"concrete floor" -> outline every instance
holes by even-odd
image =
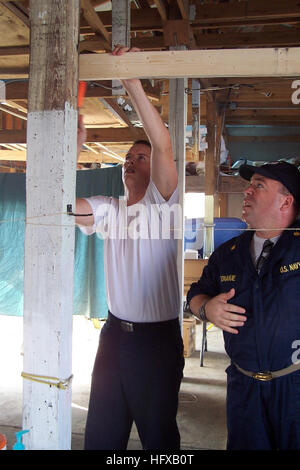
[[[196,350],[193,355],[185,360],[184,378],[182,382],[179,398],[178,423],[181,436],[182,450],[224,450],[226,446],[226,417],[225,413],[226,391],[226,377],[225,370],[229,362],[223,347],[223,339],[221,331],[212,326],[208,331],[208,349],[204,357],[204,366],[200,367],[199,351],[202,337],[202,325],[196,325]],[[15,441],[15,433],[22,428],[22,380],[21,375],[23,363],[22,348],[22,336],[23,322],[22,318],[4,316],[0,316],[0,352],[1,356],[0,367],[0,433],[5,434],[8,442],[7,448],[10,450]],[[74,316],[73,327],[73,372],[74,376],[72,388],[72,450],[81,450],[83,446],[83,439],[89,396],[91,372],[98,343],[99,329],[95,328],[92,322],[83,317]],[[141,446],[136,428],[133,427],[129,443],[128,450],[140,450]]]

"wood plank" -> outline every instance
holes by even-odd
[[[4,47],[0,47],[0,54],[1,58],[3,56],[7,57],[8,56],[28,55],[29,56],[30,49],[29,46],[6,46]]]
[[[241,32],[236,33],[202,34],[196,35],[196,43],[199,48],[215,48],[246,47],[281,47],[285,46],[289,47],[294,46],[299,46],[300,40],[299,32],[295,31],[280,31],[276,32],[249,32],[245,33]]]
[[[300,14],[299,10],[291,11],[287,2],[282,5],[282,15],[272,15],[272,5],[268,6],[269,13],[264,11],[261,15],[248,16],[245,12],[245,8],[240,8],[240,5],[245,3],[236,1],[231,3],[233,6],[227,15],[222,14],[221,8],[228,10],[229,5],[213,4],[207,4],[197,7],[195,18],[191,22],[191,28],[195,31],[201,29],[209,29],[230,28],[240,26],[272,25],[288,23],[286,24],[293,24],[300,21]],[[144,8],[131,11],[131,32],[150,31],[162,31],[163,25],[163,21],[157,8]],[[112,19],[111,11],[104,11],[98,14],[107,31],[111,31]],[[89,24],[82,18],[81,25],[81,33],[89,32]],[[237,11],[235,7],[236,4],[240,4]],[[180,3],[183,0],[176,0]],[[234,8],[235,14],[233,12]]]
[[[168,18],[166,6],[164,2],[164,0],[154,0],[154,4],[155,4],[160,15],[163,21],[166,21]]]
[[[0,110],[3,111],[8,114],[19,118],[25,120],[27,120],[27,114],[26,114],[23,112],[14,107],[1,104],[0,106]]]
[[[26,130],[24,129],[22,130],[0,130],[0,145],[5,144],[13,144],[11,143],[20,144],[25,144],[27,140],[26,135]]]
[[[189,18],[189,0],[177,0],[177,2],[181,15],[183,19],[188,20]]]
[[[292,104],[291,99],[291,90],[284,96],[277,97],[282,99],[282,101],[277,101],[275,95],[269,98],[261,96],[261,98],[255,94],[252,94],[252,101],[250,96],[246,98],[249,100],[245,102],[245,97],[240,98],[239,96],[235,97],[230,101],[226,103],[218,100],[218,104],[222,107],[227,107],[231,102],[235,106],[236,111],[253,108],[257,110],[281,111],[293,111],[297,109],[297,106]],[[259,97],[260,101],[256,100]]]
[[[238,175],[236,176],[220,176],[218,184],[218,193],[243,193],[244,190],[248,187],[249,183],[249,182],[243,179],[239,176]]]
[[[23,46],[29,44],[29,35],[30,35],[28,26],[24,24],[23,20],[17,17],[10,9],[6,7],[5,3],[0,2],[0,19],[1,41],[1,47],[10,46],[16,46],[20,45]]]
[[[87,128],[87,137],[86,142],[89,143],[93,142],[108,143],[132,143],[133,141],[146,138],[146,134],[142,128],[134,128],[130,129],[126,128],[121,128],[117,129],[113,128]],[[0,130],[0,144],[26,144],[26,128],[21,130]]]
[[[30,27],[30,23],[28,14],[23,11],[19,8],[20,7],[15,5],[11,2],[6,1],[5,4],[4,2],[6,8],[14,14],[14,16],[15,16],[20,19],[23,24],[29,28]]]
[[[217,189],[217,193],[226,193],[224,194],[233,193],[242,193],[249,183],[238,176],[229,176],[219,175]],[[204,193],[205,189],[205,179],[203,175],[195,176],[186,176],[186,192],[195,192]]]
[[[196,0],[193,2],[196,6],[196,16],[194,22],[198,21],[210,23],[217,22],[221,19],[228,22],[233,20],[240,21],[244,18],[255,20],[262,20],[274,18],[280,18],[284,17],[288,18],[299,17],[299,4],[298,0],[272,0],[272,4],[267,3],[260,0],[237,1],[236,0],[229,3],[207,4],[203,4],[201,0]]]
[[[250,26],[280,26],[284,24],[297,26],[300,21],[300,14],[292,18],[283,16],[282,17],[274,18],[263,17],[262,19],[243,17],[235,19],[236,20],[224,21],[221,17],[220,20],[212,19],[213,23],[208,23],[207,20],[203,20],[201,19],[196,22],[191,24],[191,27],[194,32],[205,29],[205,30],[209,30],[230,29],[243,27]]]
[[[162,30],[162,20],[158,11],[156,8],[149,8],[143,9],[131,10],[131,32],[148,31],[153,31]],[[102,11],[101,14],[101,20],[107,31],[111,31],[112,23],[112,11]],[[80,29],[81,33],[86,33],[90,27],[83,17],[81,20]],[[97,13],[99,17],[100,17],[100,13]]]
[[[112,98],[116,97],[112,93],[112,81],[107,80],[105,81],[96,81],[93,83],[88,84],[86,91],[85,98]],[[17,100],[28,100],[28,82],[25,78],[24,81],[14,82],[6,84],[6,100],[16,101]],[[146,93],[149,98],[158,102],[160,98],[160,91],[158,86],[154,87],[151,86],[148,80],[143,82],[143,86]]]
[[[115,57],[109,54],[85,54],[80,57],[80,76],[81,80],[124,79],[137,77],[141,78],[148,78],[152,77],[163,78],[188,77],[192,78],[237,77],[295,77],[300,76],[300,48],[264,48],[260,49],[248,49],[247,54],[242,50],[237,49],[211,50],[196,50],[149,52],[141,52],[132,56],[130,62],[126,56]]]
[[[247,16],[253,18],[259,18],[263,17],[274,18],[280,18],[283,16],[287,16],[291,18],[299,15],[299,0],[272,0],[271,6],[267,3],[260,0],[251,0],[247,2]]]
[[[272,143],[277,142],[275,143],[282,142],[290,143],[295,142],[300,142],[300,135],[287,135],[265,136],[232,136],[228,135],[228,139],[229,143]]]
[[[104,39],[104,46],[107,51],[111,51],[111,43],[110,36],[99,16],[95,11],[89,0],[81,0],[81,6],[82,14],[95,33],[99,33]]]
[[[300,77],[300,47],[294,48],[274,48],[248,49],[246,55],[244,50],[240,49],[208,50],[162,51],[141,52],[132,56],[130,62],[126,56],[115,57],[110,54],[85,54],[80,56],[80,79],[89,81],[94,80],[104,80],[137,78],[173,78],[177,77],[204,78],[216,78],[229,77],[234,78],[253,77]],[[6,68],[0,67],[0,78],[28,78],[28,69],[23,68]]]
[[[292,127],[299,127],[300,129],[300,120],[292,120],[287,117],[286,119],[280,118],[273,118],[265,119],[261,118],[257,119],[253,119],[252,117],[246,117],[246,116],[242,118],[232,118],[226,119],[226,125],[256,125],[263,126],[261,125],[269,126]]]

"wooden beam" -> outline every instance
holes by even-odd
[[[183,46],[181,45],[189,46],[191,41],[190,38],[190,28],[188,20],[178,19],[164,21],[163,31],[164,35],[164,45],[168,47],[173,46]]]
[[[5,144],[13,144],[11,143],[20,144],[25,144],[27,140],[26,137],[26,129],[22,130],[17,130],[19,131],[11,130],[0,130],[0,145]]]
[[[249,186],[249,182],[243,179],[238,175],[236,176],[221,176],[219,177],[218,188],[218,193],[243,193],[244,190]]]
[[[196,35],[196,40],[197,46],[201,49],[210,48],[214,49],[215,48],[248,47],[285,47],[283,46],[291,47],[300,45],[300,41],[299,32],[295,31],[280,31],[276,32],[255,32],[245,33],[241,32],[237,33],[221,33],[217,34],[213,33]]]
[[[288,117],[286,119],[280,118],[256,118],[244,116],[240,118],[226,118],[226,125],[248,125],[263,126],[261,125],[270,126],[293,127],[300,127],[300,120],[294,120]]]
[[[28,97],[28,81],[24,81],[20,82],[19,81],[15,82],[5,84],[6,94],[6,99],[9,100],[16,100],[21,99],[21,100],[29,98]]]
[[[212,23],[207,23],[207,21],[202,21],[201,19],[195,23],[191,23],[191,27],[194,32],[201,30],[221,30],[237,28],[259,26],[280,26],[284,24],[297,26],[300,21],[300,14],[292,18],[283,16],[280,18],[270,18],[266,17],[263,19],[253,19],[245,17],[234,20],[228,21],[223,21],[221,18],[215,22],[214,18]]]
[[[162,31],[162,20],[158,11],[156,8],[152,8],[148,7],[150,8],[144,9],[131,10],[131,32],[148,31]],[[111,31],[112,23],[112,11],[102,11],[101,14],[101,20],[107,31]],[[81,18],[81,26],[80,30],[81,34],[85,34],[90,29],[88,24],[84,18]],[[97,13],[99,17],[100,17],[100,13]]]
[[[155,4],[157,8],[161,18],[163,21],[167,21],[168,17],[166,6],[164,2],[164,0],[154,0],[154,4]]]
[[[208,50],[163,51],[141,52],[133,55],[129,63],[127,56],[121,56],[115,57],[110,54],[85,54],[80,56],[80,79],[89,81],[98,80],[125,79],[137,77],[142,78],[173,78],[177,77],[204,78],[219,78],[234,77],[238,78],[249,77],[300,77],[300,47],[294,48],[272,48],[248,49],[246,55],[244,50],[240,49]],[[28,78],[28,69],[15,69],[0,69],[0,79],[13,78]]]
[[[194,22],[209,23],[216,23],[220,20],[230,22],[234,21],[238,22],[242,22],[244,18],[255,20],[263,20],[275,18],[280,20],[284,17],[289,18],[299,17],[299,4],[298,0],[272,0],[272,4],[269,4],[260,0],[256,0],[240,1],[236,0],[229,3],[207,4],[208,3],[203,4],[201,0],[196,0],[192,2],[196,5],[196,13]]]
[[[16,117],[17,117],[23,120],[27,120],[27,114],[26,114],[11,106],[9,106],[1,104],[0,107],[0,111],[4,111],[4,112]]]
[[[217,189],[216,187],[217,193],[223,193],[227,194],[232,193],[242,193],[249,183],[245,180],[244,180],[239,176],[227,176],[219,175],[218,180]],[[186,176],[186,192],[199,192],[203,193],[205,189],[205,178],[203,174],[198,176]]]
[[[14,15],[20,19],[24,25],[28,28],[30,27],[30,24],[28,15],[27,15],[15,5],[11,2],[5,1],[4,3],[3,1],[5,8],[6,8],[11,11]]]
[[[261,94],[261,97],[255,92],[248,96],[247,97],[247,102],[244,95],[241,99],[239,95],[235,98],[226,102],[218,100],[218,104],[222,107],[227,107],[229,103],[233,103],[234,108],[236,112],[241,111],[247,109],[255,109],[258,111],[267,111],[267,110],[275,112],[291,111],[293,112],[297,109],[297,105],[293,105],[291,101],[291,89],[287,91],[286,96],[282,95],[277,97],[282,99],[282,101],[279,101],[272,98],[267,98]],[[272,94],[273,92],[273,86],[272,89]]]
[[[182,18],[186,20],[189,20],[189,0],[177,0],[177,2]]]
[[[300,135],[285,135],[263,136],[232,136],[228,135],[228,142],[231,143],[277,143],[281,142],[290,143],[300,142]]]
[[[118,104],[116,99],[111,99],[107,100],[101,99],[102,103],[104,103],[106,107],[110,110],[113,115],[117,115],[118,120],[120,120],[124,122],[129,128],[133,128],[133,126],[131,122],[126,113],[119,104]]]
[[[1,58],[3,56],[7,57],[8,56],[28,55],[29,56],[30,49],[29,46],[6,46],[4,47],[0,47],[0,54]]]
[[[78,163],[90,163],[113,162],[121,162],[116,160],[109,156],[105,156],[103,153],[103,149],[99,148],[99,152],[96,153],[92,151],[81,151],[78,159]],[[26,150],[22,151],[18,150],[0,150],[0,161],[11,162],[26,162],[26,154],[27,154]]]
[[[73,218],[66,214],[68,204],[75,204],[76,167],[78,66],[79,0],[30,0],[31,28],[31,53],[29,93],[27,171],[26,176],[26,218],[24,284],[24,363],[23,414],[23,428],[31,431],[22,438],[27,450],[67,450],[71,449],[72,413],[71,407],[72,343],[73,288],[75,231]],[[49,378],[50,384],[33,381],[36,375]],[[54,386],[60,382],[66,385],[65,389]]]
[[[80,76],[82,80],[124,79],[136,77],[141,78],[148,78],[152,77],[161,78],[187,77],[194,78],[241,77],[293,77],[300,76],[300,48],[281,48],[277,49],[267,48],[260,49],[248,49],[247,54],[242,50],[237,49],[211,50],[185,50],[153,52],[141,52],[133,55],[129,63],[127,56],[121,56],[115,57],[109,54],[85,54],[80,57]]]
[[[296,9],[290,9],[288,1],[281,1],[281,14],[275,14],[272,14],[272,5],[267,5],[268,12],[262,2],[260,2],[263,10],[259,15],[247,14],[245,7],[246,2],[240,2],[236,1],[229,4],[209,4],[207,3],[197,6],[195,18],[191,22],[191,28],[195,31],[202,29],[212,29],[229,28],[241,26],[271,25],[288,24],[294,24],[300,22],[300,11]],[[161,16],[157,8],[144,8],[131,11],[131,32],[146,31],[162,31],[163,21]],[[111,31],[112,19],[111,11],[104,11],[100,13],[97,13],[107,31]],[[83,18],[81,22],[81,33],[89,32],[89,25]],[[177,0],[178,5],[185,0]],[[293,2],[294,8],[297,3],[297,0]],[[227,15],[223,13],[225,8],[227,11]],[[180,6],[181,16],[183,11]]]
[[[111,129],[101,128],[87,128],[87,137],[86,142],[89,143],[93,142],[108,143],[130,143],[136,140],[142,139],[146,139],[146,134],[142,128],[121,128],[119,129],[115,128]],[[27,141],[26,136],[26,130],[25,129],[21,130],[0,130],[0,145],[5,144],[26,144]]]
[[[103,36],[104,40],[104,46],[107,51],[111,51],[111,43],[110,36],[99,16],[94,9],[89,0],[81,0],[81,7],[83,16],[91,27],[94,32]]]
[[[112,93],[112,81],[107,80],[105,81],[96,81],[93,83],[89,83],[87,87],[85,97],[88,98],[94,97],[97,98],[112,98],[116,97]],[[6,101],[27,100],[28,98],[28,81],[24,79],[24,81],[20,81],[9,83],[5,85],[6,91]],[[148,97],[153,100],[158,101],[160,100],[160,91],[158,86],[155,87],[151,86],[148,80],[144,80],[143,83],[143,87]]]

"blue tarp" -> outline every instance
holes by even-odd
[[[24,263],[25,221],[26,211],[25,207],[26,193],[26,175],[22,173],[1,173],[0,178],[0,315],[23,316]],[[76,226],[75,242],[74,289],[74,314],[87,316],[91,318],[107,318],[107,305],[106,300],[103,255],[103,242],[97,235],[85,236]],[[118,166],[97,170],[87,170],[77,171],[76,197],[86,197],[99,194],[117,197],[123,194],[123,186],[121,176],[122,166]]]

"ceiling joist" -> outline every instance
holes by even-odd
[[[207,78],[230,77],[293,77],[300,76],[300,47],[295,48],[282,48],[248,49],[247,54],[242,50],[237,49],[211,50],[201,50],[167,51],[155,52],[157,51],[141,52],[132,56],[129,63],[127,56],[113,56],[109,54],[86,54],[81,56],[79,74],[81,80],[97,80],[139,78],[178,78],[185,77],[196,78],[200,77]]]

